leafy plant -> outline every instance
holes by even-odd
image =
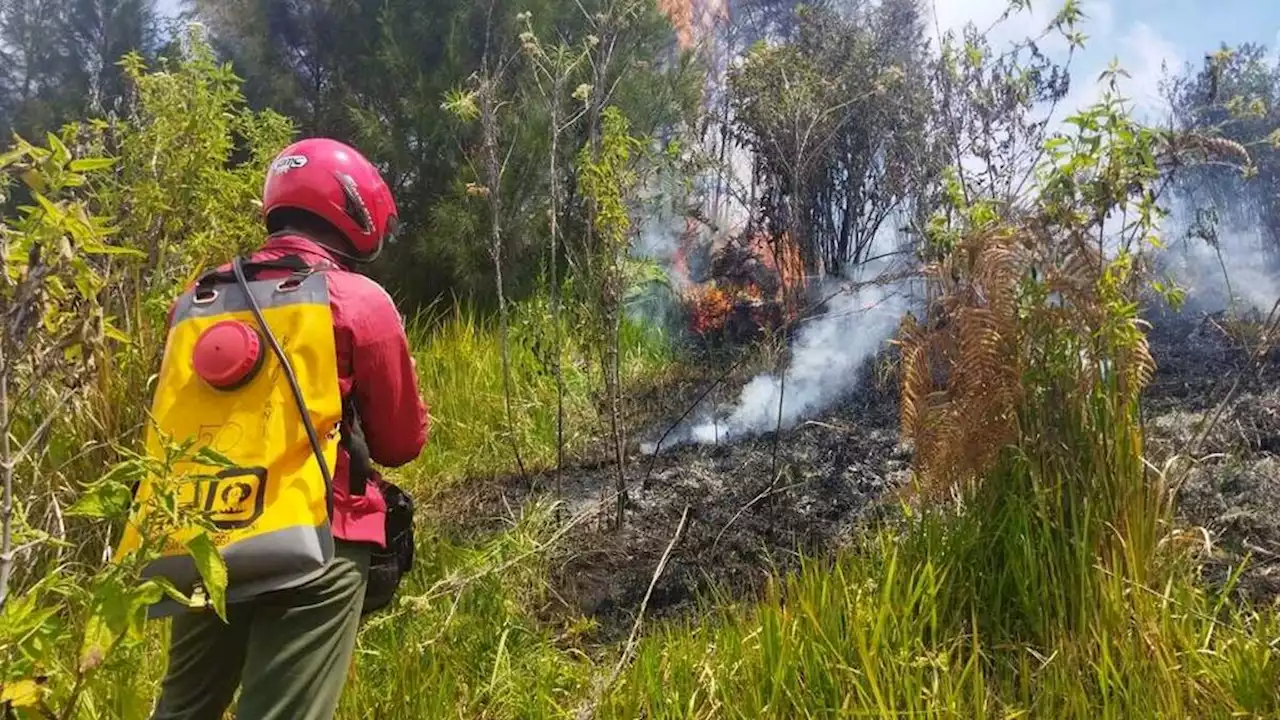
[[[616,465],[615,500],[615,523],[620,528],[624,519],[626,490],[619,347],[628,253],[631,242],[631,203],[639,183],[637,164],[644,148],[642,141],[630,135],[629,123],[615,106],[603,109],[600,142],[584,146],[578,157],[579,184],[589,204],[589,215],[595,235],[595,274],[589,278],[601,303],[599,313],[604,385],[609,408],[611,447]]]
[[[166,595],[187,601],[162,577],[143,578],[143,569],[165,549],[166,539],[177,527],[207,528],[199,516],[178,502],[184,484],[204,481],[206,476],[179,476],[173,465],[188,454],[206,466],[221,467],[220,457],[192,451],[192,443],[170,447],[165,458],[131,456],[81,491],[76,502],[60,512],[57,494],[48,494],[40,474],[66,410],[95,389],[83,380],[110,357],[108,339],[121,337],[102,302],[108,288],[120,280],[124,261],[142,254],[107,242],[108,220],[92,214],[83,189],[91,173],[106,171],[115,161],[96,157],[77,158],[52,134],[44,149],[20,140],[0,158],[0,188],[19,177],[33,204],[19,206],[17,216],[0,223],[0,251],[6,267],[0,292],[0,473],[3,478],[3,513],[0,517],[0,683],[5,711],[30,711],[41,717],[72,718],[101,667],[128,646],[140,644],[148,607]],[[144,541],[138,550],[104,566],[78,563],[74,543],[82,540],[64,533],[61,517],[86,519],[99,526],[123,521],[133,505],[132,487],[145,478],[157,485],[146,520],[138,529]],[[226,585],[225,569],[205,530],[199,530],[189,548],[220,614]],[[60,519],[53,532],[32,520],[50,505]],[[84,538],[99,534],[85,526]]]

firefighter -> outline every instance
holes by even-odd
[[[264,187],[263,214],[269,235],[264,245],[244,262],[216,270],[203,300],[197,287],[174,304],[179,313],[218,310],[217,287],[232,295],[234,279],[247,270],[270,302],[274,292],[303,288],[259,313],[285,341],[262,334],[250,319],[217,321],[210,315],[189,342],[171,330],[157,392],[158,418],[173,417],[185,406],[199,405],[216,411],[228,388],[252,386],[251,375],[272,343],[290,348],[302,415],[293,418],[319,418],[304,439],[277,455],[313,462],[311,447],[331,491],[318,507],[316,526],[326,530],[319,542],[290,528],[275,531],[275,538],[309,538],[264,551],[263,535],[243,541],[258,555],[223,548],[230,574],[226,624],[213,612],[178,611],[173,619],[167,670],[153,716],[157,720],[220,720],[240,687],[237,715],[241,720],[327,720],[333,717],[352,658],[373,553],[384,547],[386,506],[378,475],[359,470],[365,463],[345,436],[334,441],[344,425],[361,428],[368,459],[387,467],[402,466],[418,456],[426,441],[429,420],[400,315],[386,291],[354,268],[375,258],[397,227],[396,208],[390,190],[375,166],[353,149],[332,139],[305,139],[285,149],[270,166]],[[223,416],[190,420],[221,438],[235,425],[226,447],[263,454],[243,426],[259,420],[247,415],[233,423]],[[293,567],[312,567],[305,576],[267,575],[271,552],[291,550],[301,558],[303,549],[324,551],[313,567],[294,557]],[[283,313],[310,298],[328,296],[321,316],[332,332],[307,332],[310,320],[293,321]],[[266,509],[223,508],[232,537],[288,497],[267,493]],[[282,385],[275,385],[278,418],[294,410]],[[225,416],[242,411],[244,400],[227,400]],[[303,434],[286,428],[281,437],[303,438]],[[325,468],[324,452],[335,458],[332,471]],[[185,362],[170,355],[189,351],[193,358]],[[264,415],[261,403],[249,412]]]

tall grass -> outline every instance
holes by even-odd
[[[1280,663],[1275,646],[1280,633],[1276,615],[1231,608],[1197,586],[1189,574],[1157,589],[1105,582],[1097,619],[1085,632],[1057,634],[1047,645],[1002,642],[982,633],[982,609],[971,606],[972,615],[960,614],[950,596],[971,574],[945,546],[982,544],[980,525],[971,519],[933,513],[914,520],[905,538],[892,533],[875,537],[859,552],[830,563],[810,561],[795,575],[777,582],[761,605],[719,611],[711,621],[672,626],[646,640],[620,686],[608,697],[606,718],[845,718],[864,717],[1033,718],[1277,717]]]
[[[495,322],[460,303],[445,311],[420,313],[407,328],[418,368],[421,390],[430,407],[432,423],[431,436],[425,452],[409,472],[417,490],[440,489],[458,480],[512,472],[515,465],[507,435],[508,424],[503,401],[500,346]],[[535,471],[555,466],[557,454],[557,387],[554,372],[554,333],[546,301],[537,298],[512,306],[511,366],[516,437],[528,468]],[[583,338],[589,335],[566,320],[560,332],[564,343],[562,361],[564,384],[564,439],[568,455],[579,452],[601,436],[599,354]],[[635,383],[662,371],[673,359],[671,347],[661,332],[625,321],[621,332],[623,381]]]
[[[1250,609],[1230,603],[1231,586],[1210,591],[1200,585],[1193,558],[1175,530],[1162,475],[1145,464],[1135,389],[1081,359],[1081,341],[1113,358],[1126,344],[1107,345],[1107,331],[1080,335],[1064,325],[1036,326],[1044,352],[1018,408],[1015,439],[979,479],[958,489],[959,507],[934,506],[908,515],[901,527],[883,531],[835,562],[808,561],[796,575],[778,580],[760,605],[721,609],[707,618],[672,626],[646,639],[621,684],[608,697],[603,716],[619,718],[847,718],[859,717],[1036,718],[1280,718],[1280,618],[1275,609]]]
[[[585,654],[565,651],[580,628],[539,623],[535,611],[548,600],[545,579],[549,554],[544,547],[554,536],[553,514],[549,505],[531,505],[509,530],[476,547],[461,547],[429,532],[420,549],[421,566],[402,590],[405,600],[398,608],[367,623],[360,636],[356,665],[343,698],[340,718],[562,718],[591,675],[592,662]]]

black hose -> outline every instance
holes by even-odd
[[[242,258],[236,257],[231,264],[237,282],[248,301],[251,311],[273,351],[280,362],[291,389],[311,445],[318,462],[326,487],[326,506],[329,519],[332,523],[334,481],[321,447],[318,434],[312,422],[300,387],[292,367],[277,339],[272,332],[250,287],[242,266]]]

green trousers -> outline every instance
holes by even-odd
[[[330,720],[334,716],[353,654],[367,580],[371,552],[367,546],[338,542],[334,561],[322,576],[298,588],[271,593],[247,602],[228,606],[228,623],[223,623],[213,612],[176,615],[172,624],[168,667],[152,720],[222,720],[238,686],[242,686],[236,714],[238,720]]]

